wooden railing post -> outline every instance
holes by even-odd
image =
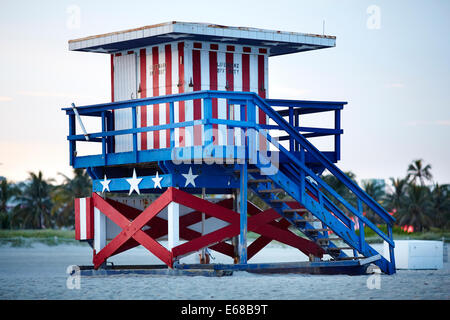
[[[336,161],[340,160],[341,140],[341,135],[339,134],[335,134],[334,137],[334,144],[336,157]],[[340,130],[341,128],[340,110],[335,110],[335,130]]]
[[[102,139],[102,155],[103,163],[106,167],[107,164],[106,149],[106,143],[107,137],[103,136]],[[102,133],[105,133],[106,131],[106,112],[104,111],[101,112],[102,129]]]
[[[210,125],[210,121],[212,118],[212,99],[210,98],[204,98],[203,101],[203,110],[204,120],[206,120],[206,124],[204,126],[203,142],[203,146],[207,145],[212,144],[213,140],[213,127],[211,123]]]
[[[365,250],[365,235],[364,224],[362,220],[358,218],[359,229],[360,233],[359,235],[360,249],[361,252]],[[359,198],[358,201],[358,210],[361,216],[363,215],[363,207],[362,202]]]
[[[138,153],[137,138],[137,134],[135,131],[132,135],[133,139],[133,151],[135,162],[136,163],[138,163]],[[133,106],[132,109],[132,128],[135,129],[137,128],[137,117],[136,106]]]
[[[75,155],[76,151],[76,141],[74,140],[70,140],[69,143],[69,149],[70,157],[69,162],[70,160],[70,165],[73,166],[74,164]],[[75,118],[75,114],[70,114],[69,117],[69,136],[77,135],[76,134],[76,129]]]
[[[250,128],[252,129],[246,131],[247,138],[248,156],[249,163],[255,164],[257,160],[257,156],[256,143],[257,135],[255,127]],[[256,106],[254,102],[255,101],[249,100],[247,102],[247,121],[253,125],[256,125]]]
[[[289,124],[292,126],[294,126],[294,109],[293,107],[289,107]],[[295,145],[293,137],[289,137],[289,151],[291,152],[295,151]]]
[[[175,122],[174,117],[174,102],[170,102],[169,105],[170,120],[170,124],[172,124],[172,126]],[[174,128],[171,128],[170,131],[170,147],[173,148],[175,147],[175,139]]]

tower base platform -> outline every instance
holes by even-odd
[[[368,268],[370,264],[380,259],[379,254],[372,257],[361,259],[338,261],[320,261],[310,262],[306,261],[300,262],[268,263],[232,264],[176,264],[173,269],[169,268],[165,265],[111,265],[95,270],[93,266],[79,266],[81,276],[99,276],[122,275],[145,275],[168,276],[201,276],[214,277],[231,276],[234,271],[244,271],[252,273],[265,274],[302,274],[325,275],[335,275],[339,274],[352,275],[364,275],[368,273]]]

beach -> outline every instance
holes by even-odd
[[[169,299],[231,300],[236,299],[260,300],[265,299],[283,300],[296,299],[304,300],[317,299],[433,299],[450,300],[450,264],[444,261],[444,268],[439,270],[397,270],[396,274],[390,276],[378,273],[359,276],[333,275],[280,274],[272,275],[260,275],[243,272],[235,272],[230,277],[177,276],[123,275],[93,277],[81,277],[79,287],[71,289],[67,287],[68,277],[67,268],[72,265],[92,265],[92,250],[86,245],[64,244],[51,246],[34,242],[30,247],[13,247],[9,245],[0,245],[0,299],[146,299],[150,300]],[[276,244],[271,244],[248,262],[280,262],[303,261],[308,260],[302,253],[295,249]],[[125,264],[161,264],[158,260],[143,248],[139,247],[109,259],[116,265]],[[214,259],[211,263],[230,263],[229,258],[213,253]],[[193,255],[182,259],[183,263],[195,263],[197,258]],[[382,245],[375,245],[375,249],[382,250]]]

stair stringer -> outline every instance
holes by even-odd
[[[294,199],[306,208],[310,213],[321,221],[325,225],[329,228],[347,244],[365,257],[371,257],[379,254],[372,246],[365,241],[361,244],[359,238],[355,231],[350,229],[341,221],[335,217],[320,203],[313,198],[306,192],[300,192],[299,186],[279,170],[275,174],[267,176],[289,194]],[[374,262],[385,274],[393,274],[395,271],[389,261],[380,254],[380,255],[380,259]],[[269,202],[268,204],[272,207],[285,218],[286,218],[281,209],[280,211]],[[312,225],[306,223],[309,229],[314,229]],[[255,189],[254,191],[261,197],[261,196]],[[294,224],[300,231],[304,232],[299,228]],[[288,218],[287,218],[290,222],[293,220]],[[262,197],[265,202],[267,200]]]

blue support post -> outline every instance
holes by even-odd
[[[289,107],[289,124],[292,126],[294,126],[294,109],[293,107]],[[294,140],[292,137],[289,137],[289,150],[290,152],[294,152],[295,151],[295,147]]]
[[[246,147],[248,151],[248,157],[249,163],[255,164],[257,160],[256,157],[257,153],[256,148],[256,139],[257,135],[254,127],[250,129],[252,130],[248,130],[246,131],[247,139],[247,145]],[[247,120],[250,124],[255,125],[256,123],[256,107],[253,101],[249,100],[248,102],[247,100]]]
[[[106,116],[107,118],[107,131],[114,131],[114,122],[113,113],[110,111],[108,111]],[[114,153],[114,136],[108,136],[107,139],[107,153]]]
[[[305,175],[305,171],[301,169],[300,172],[300,201],[303,201],[305,193],[305,181],[306,177]],[[304,148],[300,146],[300,160],[303,165],[305,164],[305,152]]]
[[[107,165],[106,148],[106,143],[107,137],[102,137],[102,156],[104,163],[105,167]],[[104,110],[101,114],[102,128],[102,132],[105,132],[106,130],[106,113]]]
[[[76,142],[75,140],[71,140],[70,142],[69,140],[69,150],[70,156],[69,154],[70,164],[72,166],[74,165],[74,161],[76,149]],[[75,115],[74,114],[70,114],[72,115],[69,115],[69,135],[76,135]]]
[[[300,126],[299,121],[299,113],[297,108],[295,111],[294,117],[295,115],[294,120],[294,127],[298,127]],[[298,142],[296,141],[295,140],[294,147],[294,151],[299,151],[300,146]]]
[[[336,157],[336,161],[340,160],[341,140],[341,135],[339,134],[335,134],[334,139],[335,151]],[[340,130],[341,128],[340,110],[335,110],[335,130]]]
[[[137,138],[137,134],[135,131],[132,135],[133,139],[133,151],[135,162],[136,163],[138,163],[138,153]],[[132,128],[135,129],[137,128],[137,117],[136,106],[133,106],[132,109]]]
[[[240,196],[239,208],[240,214],[240,227],[239,246],[239,250],[240,264],[247,264],[247,165],[245,162],[241,167],[240,177],[241,181],[240,190]]]
[[[206,120],[206,124],[204,125],[203,146],[212,144],[213,140],[213,134],[212,130],[213,126],[209,122],[212,118],[212,99],[210,98],[207,98],[203,99],[203,111],[204,119]]]
[[[364,224],[362,220],[358,218],[359,228],[360,233],[359,233],[360,251],[364,251],[365,249],[365,235]],[[363,207],[362,202],[359,198],[358,200],[358,211],[359,211],[362,216],[363,214]]]
[[[174,116],[174,102],[170,102],[169,104],[170,120],[170,124],[171,124],[175,123]],[[173,148],[175,147],[175,139],[174,128],[171,128],[170,131],[170,147]]]
[[[240,107],[240,121],[248,121],[247,118],[247,108],[245,104],[241,104]],[[241,142],[242,145],[246,145],[246,134],[247,130],[246,128],[242,128]],[[247,158],[247,153],[245,154],[246,158]]]
[[[393,246],[389,244],[390,263],[389,267],[390,269],[391,274],[394,273],[395,273],[395,261],[394,248]],[[387,224],[387,231],[389,239],[391,239],[393,242],[393,237],[392,226],[391,224]]]

